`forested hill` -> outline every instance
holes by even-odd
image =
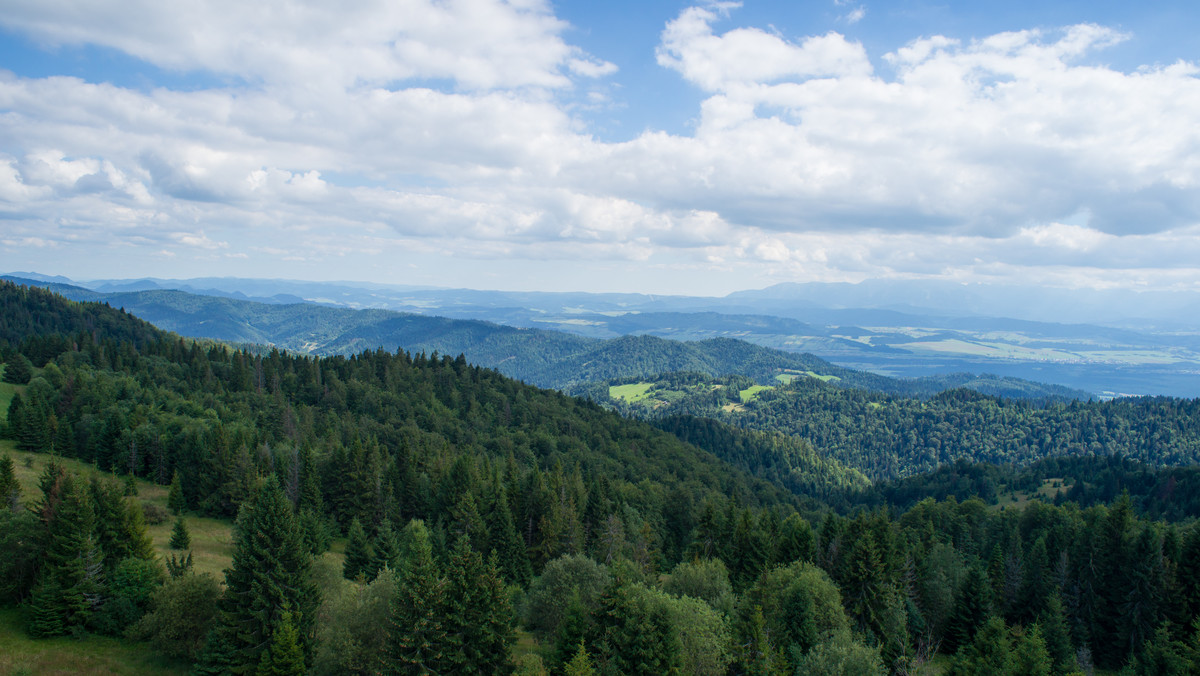
[[[681,420],[677,432],[729,460],[587,401],[523,384],[460,359],[378,350],[325,358],[186,341],[103,305],[73,303],[48,292],[0,282],[2,394],[8,398],[0,453],[0,608],[31,640],[72,635],[72,646],[97,646],[88,633],[106,634],[194,664],[196,674],[579,674],[855,674],[878,676],[921,673],[938,651],[950,674],[1063,674],[1129,667],[1134,674],[1193,673],[1200,667],[1200,528],[1142,519],[1128,497],[1085,509],[1032,502],[1021,510],[991,509],[980,500],[923,500],[904,513],[858,510],[845,517],[778,486],[815,493],[820,484],[789,481],[797,471],[828,477],[825,484],[861,484],[861,477],[816,454],[822,448],[775,434],[748,434],[711,420]],[[189,556],[162,561],[148,535],[135,480],[132,475],[165,485],[182,542],[188,518],[237,516],[226,539],[223,582],[191,568]],[[13,444],[29,468],[39,459],[40,479],[19,478]],[[940,403],[906,398],[914,410]]]
[[[740,374],[765,384],[784,374],[806,374],[832,380],[840,386],[868,389],[900,395],[927,397],[954,386],[1019,398],[1089,398],[1086,392],[1011,378],[958,374],[912,379],[897,379],[840,367],[812,355],[787,352],[727,338],[685,342],[649,336],[630,336],[608,339],[589,338],[557,331],[518,328],[471,320],[458,320],[381,310],[356,310],[312,304],[272,304],[164,290],[99,294],[81,287],[9,278],[14,282],[45,287],[74,300],[99,301],[124,309],[164,329],[184,335],[252,345],[270,345],[293,352],[318,355],[348,355],[378,348],[465,356],[469,362],[542,387],[566,389],[589,383],[629,378],[643,378],[671,372],[693,372],[715,377]]]
[[[873,480],[895,478],[928,472],[959,460],[1021,465],[1059,456],[1121,456],[1153,466],[1183,466],[1200,463],[1200,400],[1163,397],[1125,398],[1100,402],[1061,401],[1039,402],[1006,399],[964,389],[947,390],[926,400],[863,390],[834,387],[815,378],[799,378],[767,389],[743,378],[708,379],[694,374],[678,374],[635,385],[615,385],[587,390],[591,397],[629,414],[654,419],[683,415],[708,417],[748,429],[794,435],[844,465],[861,471]]]

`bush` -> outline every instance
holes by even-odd
[[[141,501],[142,510],[147,523],[151,525],[159,525],[165,522],[169,516],[168,511],[156,503],[145,501]]]
[[[151,599],[152,610],[126,632],[130,638],[148,640],[154,648],[169,656],[194,660],[204,645],[205,638],[214,621],[221,592],[220,584],[209,574],[189,574],[169,581],[155,592]]]

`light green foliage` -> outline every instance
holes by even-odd
[[[725,564],[718,558],[682,562],[674,568],[663,584],[663,591],[678,596],[686,596],[702,600],[719,612],[728,615],[733,611],[735,599]]]
[[[292,612],[284,610],[273,634],[270,645],[262,654],[256,676],[302,676],[306,673],[304,653],[300,644],[298,630]]]
[[[564,676],[596,676],[596,671],[592,663],[591,657],[584,645],[580,643],[577,651],[570,661],[564,666]]]
[[[373,581],[365,585],[345,580],[336,570],[333,576],[323,574],[321,586],[325,591],[316,622],[317,648],[313,665],[314,676],[365,675],[377,673],[387,640],[390,605],[397,589],[396,574],[389,570],[380,573]]]
[[[849,632],[843,630],[835,633],[827,640],[816,645],[801,657],[797,658],[795,673],[810,676],[882,676],[887,673],[877,648],[871,648],[854,640]]]
[[[534,579],[528,592],[523,612],[527,626],[550,638],[556,635],[572,598],[576,598],[590,611],[595,609],[597,600],[609,582],[609,574],[607,569],[589,558],[582,556],[566,555],[548,563],[540,576]]]
[[[97,632],[113,635],[119,635],[144,615],[150,607],[152,597],[165,582],[166,576],[162,564],[155,560],[140,559],[131,557],[122,560],[115,568],[109,577],[104,602],[94,618],[92,623]]]

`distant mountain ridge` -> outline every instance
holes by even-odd
[[[641,334],[601,340],[557,331],[510,327],[481,321],[451,319],[382,310],[354,310],[308,303],[276,304],[168,290],[102,293],[70,285],[9,277],[10,281],[45,287],[74,300],[105,302],[126,310],[166,330],[184,335],[240,343],[271,345],[294,352],[322,355],[347,354],[378,348],[465,356],[471,362],[542,387],[563,389],[580,384],[677,372],[694,372],[713,377],[742,375],[764,383],[787,371],[837,377],[841,385],[904,395],[929,395],[943,389],[980,382],[968,377],[953,379],[896,379],[840,367],[810,354],[786,352],[728,338],[685,342]],[[1033,398],[1087,398],[1089,393],[1029,382],[1015,391]]]

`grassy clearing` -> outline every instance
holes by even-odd
[[[752,386],[743,390],[739,391],[739,397],[742,403],[745,404],[749,403],[755,399],[764,391],[774,389],[774,386],[753,385]]]
[[[653,383],[644,382],[630,384],[610,386],[609,393],[610,398],[624,401],[627,403],[636,403],[648,398],[649,390],[653,387]]]
[[[156,653],[146,643],[133,643],[118,638],[91,636],[81,639],[68,638],[32,639],[24,632],[21,612],[15,609],[0,609],[0,674],[49,676],[75,674],[127,676],[183,676],[191,671],[188,664],[167,660]]]
[[[232,524],[227,521],[198,516],[184,515],[191,536],[194,567],[197,572],[209,572],[219,579],[223,579],[223,570],[230,565],[232,556]],[[0,444],[0,454],[10,454],[14,460],[23,503],[30,504],[39,499],[38,480],[52,456],[17,450],[11,440],[2,440]],[[145,504],[156,505],[166,514],[168,487],[137,478],[138,499]],[[168,544],[174,521],[169,515],[162,523],[146,527],[157,551],[162,558],[181,553],[169,549]],[[108,474],[78,460],[58,458],[67,471],[85,477]]]

